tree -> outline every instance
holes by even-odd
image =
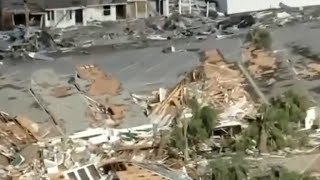
[[[229,159],[224,159],[220,158],[210,163],[211,175],[211,179],[214,180],[243,180],[248,179],[249,170],[247,162],[244,160],[242,155],[240,154],[236,154],[238,155],[233,156],[231,160]]]
[[[192,110],[192,117],[189,122],[187,130],[188,138],[191,142],[192,140],[192,144],[196,144],[197,142],[205,140],[209,138],[211,134],[213,128],[215,127],[217,119],[217,114],[214,109],[210,106],[208,106],[200,107],[196,99],[194,98],[190,100],[189,105],[189,106]]]
[[[260,27],[255,27],[257,28],[253,28],[251,31],[250,30],[246,36],[245,42],[249,42],[249,43],[258,49],[270,49],[272,44],[272,38],[270,33],[267,29]]]
[[[210,136],[212,130],[216,124],[217,117],[217,113],[215,111],[211,106],[207,106],[201,107],[200,106],[195,98],[194,98],[189,101],[189,106],[192,111],[192,117],[189,119],[182,118],[177,120],[183,125],[180,127],[175,125],[171,134],[171,146],[176,148],[180,151],[184,151],[185,159],[189,158],[188,157],[188,144],[195,145],[200,142],[207,140]]]
[[[276,150],[290,145],[287,137],[293,137],[298,139],[301,138],[305,143],[305,136],[295,136],[298,134],[294,132],[300,128],[299,124],[303,123],[306,115],[306,111],[310,105],[310,104],[306,96],[301,95],[291,90],[286,92],[282,95],[271,99],[268,105],[265,104],[260,107],[258,112],[259,115],[254,122],[252,122],[242,138],[242,144],[253,140],[257,142],[257,147],[261,153],[266,153],[270,150]],[[252,131],[253,129],[257,129],[259,135],[255,136],[256,131]]]
[[[268,146],[274,149],[280,149],[287,146],[285,136],[288,135],[293,134],[296,129],[301,128],[296,124],[303,122],[306,115],[306,111],[310,105],[307,97],[299,94],[291,90],[289,90],[282,95],[271,99],[270,105],[262,105],[259,111],[261,115],[258,119],[258,124],[260,132],[259,135],[259,144],[258,149],[263,153],[268,151]]]
[[[287,169],[280,167],[273,167],[271,170],[271,174],[267,180],[316,180],[316,178],[311,176],[307,173],[300,174],[296,172],[290,171],[287,170]]]

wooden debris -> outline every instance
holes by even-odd
[[[18,124],[22,127],[26,129],[29,133],[31,133],[33,137],[39,141],[40,140],[44,137],[45,133],[44,133],[42,128],[37,124],[32,121],[28,118],[23,116],[17,116],[15,119]]]
[[[73,94],[71,91],[70,93],[71,87],[58,86],[60,87],[55,87],[50,91],[52,91],[50,95],[51,95],[57,98],[61,98],[69,96]]]
[[[276,63],[276,59],[272,53],[268,51],[262,50],[257,50],[252,47],[251,47],[247,49],[246,48],[245,55],[249,62],[249,66],[248,69],[250,73],[251,74],[256,78],[260,78],[265,75],[267,74],[274,73],[277,67]]]
[[[111,105],[108,109],[109,113],[110,113],[113,120],[119,120],[124,118],[124,113],[126,109],[126,106],[124,105],[114,104],[116,105]]]
[[[124,171],[117,171],[116,173],[119,179],[122,180],[131,180],[135,179],[146,180],[161,180],[168,179],[148,170],[136,165],[132,163],[127,163],[125,164],[126,170]]]
[[[227,64],[224,60],[222,56],[216,56],[221,53],[218,52],[216,53],[204,53],[207,54],[212,54],[212,56],[208,56],[202,57],[203,65],[204,70],[207,78],[208,78],[205,83],[206,87],[204,95],[206,100],[220,108],[223,109],[236,104],[240,101],[244,101],[248,103],[248,105],[252,105],[251,99],[248,93],[244,88],[245,84],[245,79],[242,75],[240,71],[235,68],[233,64]],[[209,63],[214,61],[216,64]]]
[[[315,72],[320,73],[320,64],[315,63],[311,63],[306,66],[312,71]]]
[[[299,71],[299,75],[300,75],[304,78],[314,78],[316,76],[320,75],[320,64],[316,63],[309,63],[306,68],[307,69],[305,69],[301,71]]]
[[[162,115],[164,117],[169,114],[176,116],[186,103],[184,101],[200,93],[201,94],[199,98],[208,103],[213,104],[220,109],[223,110],[231,106],[240,104],[238,108],[241,108],[249,113],[253,110],[253,103],[248,92],[244,89],[245,83],[245,79],[240,72],[233,64],[229,64],[225,62],[223,57],[218,50],[214,49],[203,53],[201,59],[202,65],[199,73],[199,67],[195,68],[190,74],[192,76],[186,76],[186,78],[176,85],[168,95],[165,100],[157,104],[157,105],[153,110],[150,116],[154,114]],[[188,77],[195,77],[190,79],[187,82]],[[198,74],[203,74],[205,78],[200,75]]]

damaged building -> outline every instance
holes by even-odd
[[[131,19],[148,17],[148,1],[131,1],[122,0],[118,1],[112,0],[57,0],[53,1],[47,0],[13,0],[15,1],[5,0],[1,2],[1,28],[4,30],[12,29],[15,25],[28,25],[42,27],[64,28],[77,25],[86,25],[91,22],[98,21],[114,21],[123,20],[128,18]]]

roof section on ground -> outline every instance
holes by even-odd
[[[68,83],[68,78],[62,78],[57,76],[53,70],[47,69],[43,69],[32,74],[31,80],[31,88],[37,98],[45,107],[49,112],[55,119],[59,125],[67,135],[73,134],[73,133],[84,130],[90,127],[89,119],[86,115],[87,110],[87,106],[86,102],[83,98],[78,92],[76,88]]]

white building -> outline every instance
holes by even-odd
[[[52,27],[63,28],[76,25],[77,24],[86,24],[86,22],[83,17],[83,12],[85,1],[83,0],[56,0],[52,1],[48,0],[38,0],[38,3],[41,8],[46,12],[44,19],[44,23],[45,27]]]
[[[96,21],[114,21],[124,19],[126,19],[127,13],[126,0],[87,0],[85,10],[84,8],[83,15],[85,18],[86,23],[87,22]]]
[[[43,10],[45,14],[43,18],[43,23],[45,27],[65,28],[79,24],[82,25],[87,25],[88,22],[97,21],[115,21],[128,18],[126,17],[139,18],[143,18],[148,16],[147,7],[147,0],[139,0],[127,2],[127,0],[36,0],[38,4]]]
[[[279,8],[279,3],[283,3],[289,6],[294,7],[298,7],[315,6],[320,5],[320,0],[258,0],[260,1],[254,0],[212,0],[216,2],[217,2],[217,10],[224,13],[229,14],[234,14],[248,12],[256,11],[260,11],[270,9],[275,9]]]

